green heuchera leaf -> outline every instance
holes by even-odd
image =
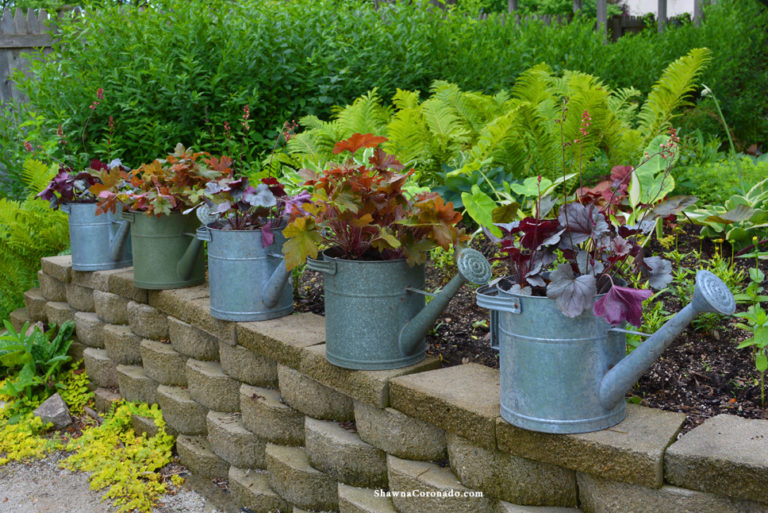
[[[463,203],[469,216],[479,224],[489,229],[495,236],[500,237],[502,236],[501,230],[494,225],[493,213],[497,206],[493,199],[483,192],[478,185],[472,185],[471,193],[463,192],[461,195]]]
[[[533,176],[525,179],[522,184],[516,183],[510,184],[511,189],[517,194],[529,197],[539,197],[539,189],[543,193],[549,189],[553,184],[552,180],[542,177],[540,185],[538,182],[538,176]]]

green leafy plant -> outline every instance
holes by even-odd
[[[760,373],[761,399],[762,406],[765,407],[765,382],[764,384],[765,373],[768,368],[768,313],[758,304],[753,304],[744,312],[737,313],[736,316],[745,319],[747,323],[738,323],[736,326],[751,332],[752,336],[741,343],[737,346],[739,349],[751,347],[753,351],[754,362],[756,370]]]

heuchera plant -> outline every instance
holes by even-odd
[[[132,210],[145,212],[149,216],[160,216],[182,211],[194,207],[202,202],[206,186],[209,181],[232,176],[231,159],[225,156],[220,158],[212,157],[206,152],[193,152],[178,143],[173,154],[168,155],[166,159],[157,159],[149,164],[144,164],[138,168],[122,175],[134,189],[130,191],[103,190],[98,194],[100,211],[114,211],[119,201]]]
[[[427,251],[437,246],[447,249],[452,245],[469,238],[456,225],[462,218],[450,202],[446,204],[437,193],[421,193],[409,199],[402,189],[415,170],[402,173],[404,166],[392,156],[384,152],[379,146],[387,138],[358,133],[334,146],[334,154],[349,152],[350,156],[342,165],[332,164],[319,175],[309,170],[303,170],[308,180],[305,185],[314,187],[313,203],[303,205],[304,212],[294,210],[283,233],[288,239],[283,247],[287,268],[291,269],[303,263],[308,256],[315,259],[321,247],[332,248],[333,256],[348,259],[366,259],[370,260],[406,258],[410,265],[425,262]],[[353,155],[362,148],[374,148],[367,165],[355,162]]]
[[[126,185],[120,174],[127,171],[118,158],[107,164],[97,160],[92,160],[88,168],[76,173],[69,167],[61,166],[58,172],[44,190],[37,195],[37,197],[50,202],[51,208],[56,210],[64,203],[97,203],[99,192],[109,188],[118,188]]]
[[[274,243],[274,230],[283,224],[290,213],[306,214],[303,205],[310,201],[310,194],[304,190],[295,196],[287,195],[283,184],[273,177],[262,178],[260,183],[255,187],[251,186],[247,177],[237,178],[226,177],[219,180],[207,182],[204,200],[211,212],[219,217],[210,227],[227,230],[261,230],[261,241],[264,248]]]

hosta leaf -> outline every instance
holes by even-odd
[[[550,275],[551,280],[547,288],[547,297],[555,300],[561,312],[568,317],[573,318],[579,315],[585,310],[591,307],[594,301],[594,297],[596,292],[596,281],[594,276],[590,274],[574,277],[574,273],[569,264],[560,264]]]
[[[480,225],[490,230],[493,235],[499,238],[502,234],[500,229],[494,225],[493,215],[496,204],[493,199],[482,191],[477,184],[473,184],[471,188],[471,193],[462,192],[461,196],[468,215]]]

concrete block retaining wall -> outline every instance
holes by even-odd
[[[768,422],[721,415],[677,439],[685,415],[629,405],[627,419],[612,429],[581,435],[550,435],[514,428],[499,417],[499,371],[472,363],[443,369],[434,358],[408,368],[386,371],[351,371],[334,367],[325,361],[324,318],[306,312],[264,322],[232,323],[211,318],[207,285],[160,292],[134,288],[132,269],[85,273],[72,271],[68,256],[42,260],[39,288],[25,293],[27,307],[13,312],[12,322],[75,320],[78,334],[72,353],[82,358],[96,389],[97,407],[104,409],[117,397],[160,404],[170,432],[176,434],[179,458],[195,475],[228,479],[235,502],[255,512],[326,511],[345,513],[421,512],[474,513],[664,513],[768,513]],[[134,421],[138,429],[149,429],[140,418]],[[380,489],[407,495],[382,496]]]

